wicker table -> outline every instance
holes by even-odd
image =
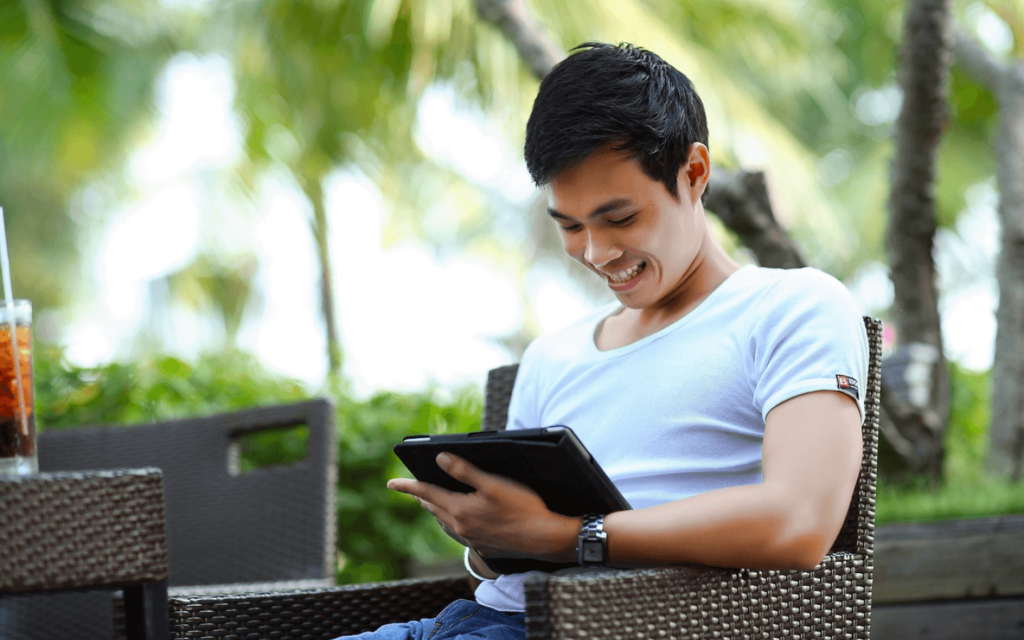
[[[161,471],[152,469],[53,473],[24,476],[0,475],[0,600],[16,599],[19,594],[89,589],[122,589],[124,594],[125,634],[128,639],[164,640],[168,637],[167,594],[167,558]],[[22,633],[13,628],[0,628],[0,636],[7,637]]]

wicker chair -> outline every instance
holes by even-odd
[[[42,471],[151,467],[162,469],[166,504],[166,529],[170,593],[190,594],[325,587],[335,584],[334,565],[336,518],[336,440],[333,404],[323,399],[293,404],[258,408],[193,419],[129,426],[111,426],[41,432],[38,439],[39,461]],[[20,638],[75,638],[79,640],[109,640],[114,636],[120,603],[105,592],[32,596],[19,601],[10,616],[20,623],[8,632]],[[248,473],[237,472],[237,438],[244,434],[300,426],[308,426],[307,457],[293,464],[261,468]],[[63,612],[59,617],[47,614],[56,610]]]
[[[865,399],[864,450],[860,475],[842,531],[824,561],[812,571],[777,571],[733,570],[688,566],[565,576],[538,573],[525,583],[527,639],[594,638],[617,639],[660,638],[788,638],[869,638],[870,626],[881,355],[881,322],[865,317],[871,353]],[[465,579],[455,578],[351,586],[302,592],[249,594],[224,597],[170,598],[171,638],[285,638],[297,640],[324,640],[374,629],[384,623],[434,616],[451,600],[471,597]],[[516,370],[515,365],[490,372],[486,394],[485,429],[502,429],[507,415],[507,402]]]
[[[0,476],[0,637],[9,640],[20,640],[22,627],[29,629],[27,637],[72,638],[82,637],[74,630],[75,620],[66,621],[70,632],[64,635],[46,635],[53,628],[51,620],[66,615],[68,610],[55,606],[27,619],[18,617],[27,611],[18,604],[38,598],[38,593],[50,593],[56,597],[82,595],[84,589],[122,589],[124,594],[124,614],[119,634],[132,640],[165,640],[168,636],[167,601],[167,554],[164,521],[164,498],[161,472],[157,469],[128,470],[42,474],[26,476]],[[111,615],[107,596],[107,619]]]

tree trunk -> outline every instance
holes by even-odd
[[[960,63],[995,95],[1000,111],[995,148],[997,163],[997,183],[1000,196],[998,210],[1002,231],[1001,249],[997,271],[1000,296],[997,314],[997,330],[992,377],[992,405],[987,466],[991,473],[1020,481],[1024,475],[1024,63],[1008,64],[996,60],[963,33],[958,31],[955,39],[954,50]]]
[[[890,276],[895,288],[894,318],[901,347],[907,350],[913,365],[903,370],[926,373],[925,384],[916,386],[922,393],[882,393],[883,405],[897,432],[910,443],[908,463],[912,472],[941,477],[944,450],[942,441],[948,417],[950,387],[946,362],[943,355],[935,269],[932,255],[935,230],[934,184],[938,147],[945,118],[951,32],[950,0],[911,0],[905,21],[900,73],[903,101],[895,132],[896,146],[891,171],[890,215],[887,242]],[[907,380],[912,389],[914,380]]]
[[[779,223],[773,212],[765,178],[764,172],[729,171],[715,167],[712,171],[711,179],[705,201],[706,208],[715,213],[729,229],[735,233],[743,244],[752,251],[760,265],[775,268],[800,268],[807,265],[797,245]]]
[[[534,20],[524,0],[476,0],[477,11],[483,20],[495,24],[515,47],[520,56],[529,67],[536,78],[543,79],[556,64],[566,57],[565,53],[553,40],[544,28]]]
[[[330,377],[340,377],[342,361],[342,349],[337,329],[336,310],[333,293],[333,274],[329,249],[329,230],[322,186],[322,175],[304,177],[302,186],[313,207],[314,216],[311,222],[311,230],[316,241],[320,270],[321,310],[325,328]]]

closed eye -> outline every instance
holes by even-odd
[[[578,224],[572,224],[568,225],[558,224],[559,228],[563,231],[567,233],[574,233],[580,230],[582,226]]]
[[[609,220],[609,224],[616,226],[625,226],[633,222],[637,214],[634,213],[623,218],[616,220]]]

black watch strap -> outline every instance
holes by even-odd
[[[589,566],[598,566],[607,564],[607,534],[603,531],[604,514],[589,514],[584,516],[578,540],[578,552],[580,565]]]

